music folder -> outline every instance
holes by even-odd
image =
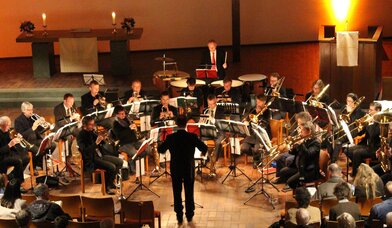
[[[217,70],[215,69],[196,69],[196,78],[201,79],[218,79],[218,77]]]

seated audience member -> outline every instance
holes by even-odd
[[[57,204],[50,201],[49,200],[49,189],[47,185],[43,184],[38,184],[34,189],[34,195],[36,196],[36,200],[31,203],[27,208],[31,213],[33,222],[53,221],[59,216],[65,216],[69,219],[71,219],[71,217],[63,211],[61,207]]]
[[[15,218],[15,214],[25,207],[26,200],[21,199],[20,185],[19,183],[16,179],[12,179],[14,180],[9,181],[7,185],[3,196],[0,201],[0,219],[13,219]]]
[[[285,220],[286,222],[290,221],[291,223],[296,224],[296,215],[297,209],[302,208],[307,209],[310,215],[309,225],[310,224],[317,223],[321,221],[321,213],[319,208],[315,207],[309,205],[311,197],[309,192],[306,188],[302,187],[300,187],[295,189],[295,199],[297,203],[297,207],[295,208],[291,208],[287,211]]]
[[[339,203],[331,208],[329,212],[329,220],[334,221],[336,221],[338,216],[339,216],[345,212],[350,213],[348,214],[352,215],[355,220],[360,220],[361,216],[359,205],[355,203],[348,200],[351,194],[351,190],[349,185],[345,182],[341,182],[336,185],[334,190],[334,194],[338,200],[340,202]]]
[[[319,199],[326,199],[335,198],[334,191],[335,186],[339,183],[344,182],[343,178],[341,177],[342,175],[342,171],[340,167],[335,163],[333,163],[328,166],[328,172],[330,176],[328,180],[318,186],[318,193],[317,195]]]
[[[296,217],[297,227],[302,227],[300,228],[309,227],[307,226],[310,220],[310,216],[309,211],[303,208],[299,208],[296,212]]]
[[[341,214],[337,219],[338,225],[339,228],[355,228],[356,226],[355,219],[350,214],[345,212],[346,213]]]
[[[386,197],[383,201],[383,202],[376,204],[371,208],[369,217],[368,218],[368,223],[369,227],[371,226],[372,222],[373,219],[377,219],[383,222],[384,223],[386,223],[386,218],[388,213],[391,212],[392,212],[392,181],[389,181],[385,186]]]
[[[364,199],[372,199],[378,197],[382,197],[384,194],[384,187],[383,183],[381,179],[374,171],[371,167],[366,164],[362,163],[359,167],[355,178],[353,184],[355,187],[355,194],[354,194],[357,198]]]
[[[16,222],[19,228],[28,228],[30,227],[31,219],[31,214],[28,210],[24,209],[23,209],[18,212],[17,212],[15,216],[16,220]]]
[[[104,219],[100,222],[100,228],[113,228],[115,227],[114,222],[112,219],[108,218]]]
[[[388,212],[386,216],[386,224],[385,222],[386,227],[390,228],[391,226],[392,228],[392,212]]]
[[[66,228],[68,225],[69,217],[67,216],[61,215],[63,216],[59,216],[55,218],[54,223],[54,227],[57,228]]]

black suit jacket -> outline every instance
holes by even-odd
[[[84,170],[90,172],[94,171],[94,165],[95,151],[98,147],[98,145],[94,142],[96,142],[97,136],[92,132],[82,129],[78,135],[77,138],[77,142],[80,152],[81,150],[82,157],[84,164]]]
[[[196,97],[197,99],[198,107],[204,106],[203,105],[203,93],[200,87],[196,87],[193,92],[193,96],[191,97]],[[190,94],[190,90],[188,88],[184,88],[180,91],[182,97],[183,96],[188,96]]]
[[[161,120],[159,119],[162,108],[162,104],[158,104],[160,105],[155,106],[152,111],[151,115],[150,124],[152,126],[156,125],[157,122]],[[178,111],[176,107],[169,105],[169,111],[171,111],[173,112],[174,118],[178,115]]]
[[[42,129],[42,127],[38,127],[34,132],[32,129],[32,127],[34,122],[31,118],[27,118],[23,113],[19,115],[15,120],[14,126],[16,131],[22,135],[24,139],[31,143],[36,143],[38,139],[39,140],[43,139],[42,135],[39,133]]]
[[[290,153],[295,155],[294,161],[290,166],[298,169],[299,173],[300,173],[301,177],[305,177],[306,180],[312,180],[318,178],[319,174],[319,160],[320,146],[320,142],[315,138],[307,140],[303,143],[294,147],[290,152]]]
[[[113,128],[112,129],[116,139],[117,139],[120,141],[120,145],[123,145],[131,143],[138,141],[137,140],[136,136],[135,131],[130,129],[130,124],[128,120],[127,119],[123,120],[119,120],[118,121],[117,117],[113,124]],[[120,121],[122,122],[120,123],[119,121]]]
[[[365,134],[365,137],[357,144],[360,145],[368,146],[369,150],[373,155],[374,153],[374,159],[375,157],[375,151],[380,148],[381,144],[380,135],[380,128],[378,123],[374,123],[372,124],[367,126],[360,132],[357,134],[360,135]]]
[[[7,158],[10,154],[11,153],[16,153],[18,152],[23,153],[27,152],[27,149],[24,148],[18,144],[13,147],[9,148],[8,144],[11,140],[10,135],[9,137],[9,132],[3,132],[1,129],[0,131],[0,163],[6,156]],[[1,167],[1,163],[0,165]]]
[[[95,111],[96,108],[100,110],[104,109],[103,108],[99,103],[95,106],[93,104],[94,100],[99,98],[103,94],[99,93],[94,97],[92,96],[90,92],[87,93],[83,95],[82,94],[81,101],[81,110],[83,115],[86,115],[94,111]]]
[[[55,106],[54,110],[55,122],[56,129],[60,128],[65,125],[71,122],[70,118],[71,117],[67,115],[64,105],[64,103],[61,103],[56,106]]]
[[[164,153],[169,149],[171,156],[170,166],[171,174],[175,176],[194,178],[195,163],[194,158],[195,148],[197,148],[201,151],[204,156],[207,151],[207,146],[198,138],[196,134],[186,132],[185,130],[181,129],[175,133],[168,135],[166,139],[158,148],[158,153]]]
[[[127,103],[127,102],[131,96],[132,98],[133,96],[133,91],[132,89],[127,91],[124,94],[124,98],[123,103]],[[143,90],[141,90],[139,94],[140,97],[144,99],[146,95],[145,91]]]
[[[217,73],[220,80],[223,80],[225,76],[226,75],[225,70],[222,65],[224,64],[225,60],[225,52],[219,49],[217,49],[216,54],[215,61],[216,59],[216,66],[218,71]],[[206,49],[202,54],[201,65],[211,65],[211,55],[209,49]]]
[[[216,110],[213,117],[215,119],[225,119],[225,110],[223,106],[217,105]],[[205,109],[204,109],[203,113],[204,113],[208,114],[207,110],[209,108],[207,108]]]
[[[228,94],[231,99],[233,103],[237,103],[240,104],[242,99],[240,98],[242,98],[240,90],[238,88],[234,88],[232,87],[228,93]],[[224,89],[223,87],[220,87],[215,90],[215,92],[216,96],[221,95],[223,93]]]

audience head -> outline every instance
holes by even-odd
[[[142,85],[141,81],[139,80],[134,80],[131,85],[132,90],[133,92],[137,92],[140,93]]]
[[[216,51],[217,43],[214,39],[210,39],[212,40],[209,40],[207,44],[210,51],[211,52]]]
[[[65,228],[67,227],[69,222],[68,221],[68,217],[66,216],[57,216],[54,221],[54,227],[57,228]]]
[[[306,225],[308,224],[310,219],[310,215],[308,210],[304,208],[299,208],[298,210],[297,208],[296,215],[296,221],[297,225]]]
[[[66,93],[63,98],[64,102],[64,106],[68,107],[66,108],[71,108],[74,104],[74,98],[73,94],[69,93]]]
[[[25,101],[21,104],[21,110],[24,115],[28,118],[30,118],[33,114],[33,104],[29,103],[31,102]]]
[[[7,116],[1,116],[0,119],[0,129],[4,132],[8,132],[11,126],[11,119]]]
[[[365,190],[367,199],[368,198],[372,197],[370,196],[376,197],[376,185],[380,178],[374,171],[370,166],[362,162],[358,168],[353,184],[357,187],[363,187]],[[372,195],[369,194],[372,193]]]
[[[16,221],[17,225],[21,228],[28,228],[30,225],[32,218],[31,213],[27,210],[23,209],[19,211],[18,211],[15,216]]]
[[[160,100],[161,98],[161,103],[163,106],[167,106],[169,105],[169,101],[170,97],[169,98],[169,93],[168,91],[164,91],[161,93]]]
[[[13,180],[9,181],[5,189],[3,197],[1,199],[0,204],[2,207],[11,208],[11,209],[14,208],[14,204],[17,199],[21,199],[20,184],[16,179],[11,179]]]
[[[356,226],[355,220],[352,215],[346,212],[344,212],[344,213],[337,217],[338,227],[341,228],[355,228]]]
[[[94,97],[98,94],[100,87],[99,83],[97,81],[93,80],[89,83],[89,89],[92,96]]]
[[[322,80],[321,79],[317,79],[319,80],[314,81],[312,85],[312,89],[313,95],[317,95],[323,90],[325,86]]]
[[[300,187],[295,189],[295,199],[297,203],[297,207],[300,208],[307,208],[309,205],[311,197],[309,192],[306,188],[302,187]]]
[[[337,163],[331,163],[328,167],[328,171],[331,177],[341,177],[342,173],[342,170]]]
[[[207,98],[208,107],[211,108],[215,108],[217,103],[217,99],[215,95],[213,94],[209,94]]]
[[[350,197],[351,191],[350,186],[345,182],[341,182],[337,184],[334,189],[334,194],[338,200],[348,199]]]
[[[48,200],[49,198],[49,189],[47,185],[45,184],[39,183],[41,184],[39,184],[35,187],[33,191],[35,196],[36,196],[37,200],[38,199]]]
[[[392,227],[392,212],[388,212],[386,215],[386,223],[387,227]]]
[[[380,103],[376,102],[372,102],[369,104],[369,108],[368,113],[372,116],[373,116],[382,110],[382,105]]]
[[[100,222],[100,228],[114,228],[115,224],[114,226],[114,221],[112,219],[108,218],[104,219]]]
[[[388,181],[385,186],[385,193],[387,197],[392,197],[392,181]]]
[[[82,121],[83,127],[85,130],[89,131],[93,131],[95,127],[95,120],[93,116],[85,116]]]
[[[179,128],[185,128],[187,123],[187,117],[184,115],[179,115],[176,120],[176,123]]]

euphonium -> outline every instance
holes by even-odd
[[[13,130],[10,130],[9,135],[11,139],[18,138],[20,140],[20,144],[23,148],[30,149],[34,146],[34,145],[30,143],[26,140],[24,139],[22,135],[21,136],[18,132],[17,133],[15,129],[11,129]]]
[[[349,123],[351,118],[352,113],[357,109],[364,100],[365,98],[365,96],[360,97],[358,100],[357,100],[354,102],[354,106],[352,110],[350,110],[352,111],[346,114],[342,114],[340,115],[340,119],[341,119],[347,123]]]

